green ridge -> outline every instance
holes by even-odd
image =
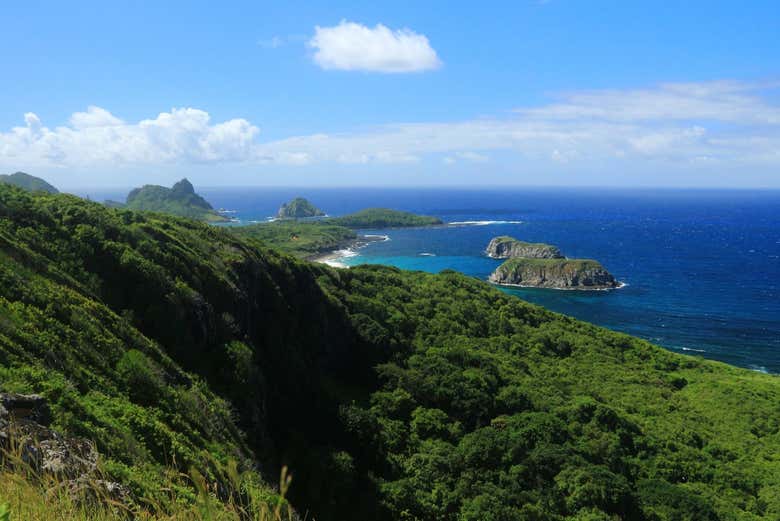
[[[59,193],[57,189],[43,179],[21,172],[15,172],[17,173],[6,175],[0,175],[0,183],[12,185],[30,191],[40,191],[54,194]]]
[[[195,465],[221,490],[217,462],[237,461],[257,494],[271,494],[251,469],[273,483],[282,464],[289,464],[294,476],[290,499],[300,513],[321,520],[409,519],[432,520],[777,520],[780,513],[780,379],[664,350],[643,341],[556,314],[505,294],[480,281],[450,271],[434,275],[371,265],[341,271],[296,260],[226,230],[177,217],[112,209],[70,196],[33,194],[0,185],[0,389],[43,393],[52,404],[57,429],[95,440],[112,478],[129,483],[136,495],[158,505],[172,486],[181,503],[194,502],[194,493],[171,477]]]

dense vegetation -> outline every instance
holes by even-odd
[[[437,225],[442,224],[441,220],[435,217],[417,215],[412,213],[389,209],[381,208],[368,208],[348,215],[327,219],[328,223],[351,228],[380,228],[403,227],[411,227]]]
[[[30,191],[40,191],[54,194],[59,193],[57,189],[43,179],[21,172],[17,172],[9,175],[0,175],[0,184],[9,184]]]
[[[353,230],[344,227],[316,222],[294,222],[285,220],[230,228],[231,232],[241,236],[254,238],[277,250],[303,258],[347,247],[352,242],[357,239],[357,235]]]
[[[214,484],[212,495],[225,502],[243,497],[236,487],[258,497],[271,496],[252,469],[272,479],[286,463],[295,475],[290,497],[293,505],[317,519],[526,520],[772,520],[780,518],[780,388],[778,378],[665,351],[646,342],[552,313],[454,272],[432,275],[374,266],[338,270],[303,262],[265,248],[254,238],[180,218],[107,208],[69,196],[35,195],[0,186],[0,389],[43,393],[52,404],[58,429],[97,441],[108,475],[130,484],[141,503],[161,512],[171,508],[171,495],[184,504],[197,501],[197,489],[174,477],[194,466]],[[244,485],[229,488],[224,468],[240,472]]]
[[[311,203],[306,198],[298,197],[288,203],[284,203],[278,210],[277,217],[284,219],[292,218],[294,219],[321,216],[325,215],[325,213]]]
[[[228,219],[216,212],[204,198],[195,193],[193,185],[186,179],[182,179],[170,188],[154,185],[147,185],[132,190],[128,195],[125,205],[127,209],[158,212],[212,222],[228,221]],[[108,206],[116,206],[116,202],[111,202]]]

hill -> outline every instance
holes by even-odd
[[[158,212],[212,222],[220,222],[230,220],[215,211],[209,203],[202,197],[195,193],[193,185],[186,179],[182,179],[171,188],[155,185],[147,185],[133,190],[128,194],[125,206],[129,209],[133,210]],[[112,201],[111,205],[116,206]]]
[[[30,191],[40,191],[54,194],[59,193],[57,189],[43,179],[21,172],[15,172],[17,173],[6,175],[0,175],[0,183],[12,185]]]
[[[298,197],[287,203],[282,204],[277,213],[277,217],[281,219],[293,219],[324,216],[324,212],[312,204],[307,199],[300,197]]]
[[[413,213],[383,208],[369,208],[348,215],[326,219],[326,222],[333,224],[350,228],[381,228],[404,227],[412,227],[436,225],[442,224],[441,220],[435,217],[417,215]]]
[[[450,271],[435,275],[376,266],[339,270],[304,262],[263,247],[257,240],[183,218],[108,208],[66,195],[33,194],[0,185],[0,390],[42,394],[52,405],[53,427],[65,434],[95,440],[107,478],[128,484],[136,500],[135,511],[170,516],[182,509],[206,509],[233,512],[275,499],[269,486],[285,463],[294,473],[289,499],[301,515],[322,520],[406,519],[483,520],[661,520],[778,519],[780,511],[780,382],[778,378],[666,351],[643,341],[556,314],[504,294],[486,283]],[[49,498],[46,508],[54,512],[60,505]],[[10,513],[27,507],[15,499]]]

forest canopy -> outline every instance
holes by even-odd
[[[780,519],[780,383],[776,377],[673,353],[638,339],[556,314],[503,293],[486,283],[451,271],[428,274],[372,265],[339,270],[298,260],[262,245],[260,241],[185,218],[110,208],[67,195],[32,194],[4,184],[0,189],[0,390],[43,394],[51,404],[56,430],[95,441],[109,477],[130,486],[139,508],[168,512],[197,499],[192,487],[173,478],[194,468],[219,490],[228,490],[229,475],[241,474],[242,490],[270,499],[280,466],[287,464],[295,476],[289,499],[298,512],[323,520],[675,520]]]

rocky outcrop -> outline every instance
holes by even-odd
[[[27,395],[12,393],[0,393],[0,467],[13,468],[23,467],[24,471],[57,476],[75,498],[95,497],[108,498],[127,504],[132,501],[129,489],[122,484],[97,478],[98,453],[93,443],[85,439],[64,436],[50,428],[51,414],[47,401],[39,395]]]
[[[489,281],[498,284],[531,287],[562,289],[611,289],[619,286],[618,281],[598,261],[577,259],[536,259],[514,258],[507,261],[496,269],[489,277]]]
[[[506,236],[502,236],[493,238],[486,249],[486,253],[489,257],[499,259],[515,258],[515,257],[544,259],[563,258],[563,255],[557,247],[551,245],[540,243],[530,243],[522,241]]]

